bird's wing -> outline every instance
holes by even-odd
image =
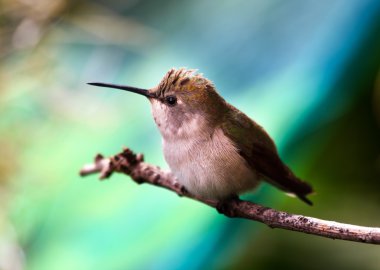
[[[256,170],[266,181],[283,190],[294,194],[305,202],[311,205],[313,203],[305,197],[312,192],[312,186],[296,177],[292,172],[281,160],[279,156],[275,145],[273,141],[263,128],[253,121],[243,113],[231,106],[232,110],[227,113],[222,124],[222,129],[225,135],[233,141],[238,149],[240,154],[252,168]]]

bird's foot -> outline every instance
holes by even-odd
[[[190,194],[186,188],[186,187],[177,182],[174,182],[174,187],[177,189],[176,192],[180,198],[181,197],[184,196],[188,196]]]
[[[229,217],[233,217],[234,216],[234,212],[232,207],[235,202],[239,201],[239,197],[236,195],[232,195],[234,196],[230,196],[230,197],[223,200],[218,201],[216,208],[218,212],[219,213],[225,215]]]

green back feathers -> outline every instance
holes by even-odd
[[[296,177],[293,173],[281,160],[279,156],[275,145],[273,141],[263,128],[257,124],[247,116],[229,104],[230,110],[226,113],[222,122],[222,129],[225,135],[233,141],[240,154],[252,168],[256,170],[264,180],[281,189],[287,192],[293,193],[306,203],[311,205],[313,203],[305,197],[313,191],[310,185]]]

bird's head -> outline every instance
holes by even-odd
[[[209,132],[220,118],[226,108],[224,99],[218,94],[212,82],[194,70],[190,70],[183,68],[178,69],[170,69],[165,75],[158,85],[150,89],[142,89],[128,86],[99,83],[88,83],[97,86],[115,88],[132,92],[142,95],[148,98],[151,103],[152,111],[154,119],[164,138],[176,138],[193,136],[197,132]]]

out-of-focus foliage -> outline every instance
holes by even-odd
[[[150,116],[148,102],[136,95],[86,86],[88,81],[102,81],[146,87],[154,86],[171,66],[197,68],[214,82],[222,95],[265,127],[274,138],[279,147],[281,155],[297,174],[315,186],[314,207],[309,207],[264,184],[249,198],[272,207],[322,218],[364,225],[380,226],[380,78],[380,2],[375,0],[289,1],[270,0],[238,1],[157,1],[0,0],[0,130],[0,269],[8,270],[29,269],[259,269],[380,269],[380,251],[378,247],[331,240],[279,230],[271,230],[249,221],[227,219],[205,206],[154,187],[136,185],[123,176],[114,175],[111,181],[98,182],[95,177],[80,179],[76,172],[98,152],[111,155],[125,145],[145,154],[147,161],[167,168],[161,152],[160,137]]]

